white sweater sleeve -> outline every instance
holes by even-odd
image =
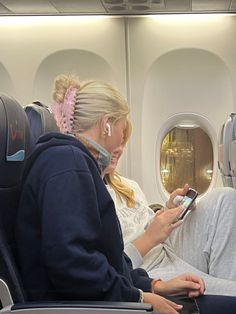
[[[131,243],[127,243],[124,248],[125,253],[129,256],[132,261],[132,264],[134,269],[139,267],[141,266],[143,262],[143,258],[135,246]]]
[[[145,232],[146,227],[155,214],[148,206],[146,198],[144,194],[139,186],[135,181],[122,177],[121,176],[121,180],[123,181],[133,189],[135,198],[135,204],[133,208],[127,207],[126,200],[118,198],[111,186],[107,186],[109,192],[115,204],[116,212],[120,222],[124,243],[124,249],[125,253],[129,256],[132,262],[134,268],[140,267],[143,263],[143,258],[137,249],[132,243],[136,239]]]

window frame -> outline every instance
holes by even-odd
[[[200,199],[202,197],[214,187],[216,183],[218,174],[218,146],[217,135],[214,129],[209,120],[205,117],[198,114],[192,113],[178,113],[168,118],[160,128],[157,136],[155,148],[155,162],[156,182],[160,193],[163,200],[165,201],[169,198],[169,194],[162,183],[160,167],[161,155],[161,149],[163,140],[169,131],[175,127],[180,124],[195,124],[199,126],[209,137],[211,141],[213,150],[213,170],[212,179],[208,188],[205,192],[200,195]]]

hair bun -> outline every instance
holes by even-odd
[[[80,87],[80,82],[78,76],[68,75],[61,74],[56,77],[54,83],[53,95],[53,100],[59,103],[61,103],[63,102],[67,91],[70,87],[74,87],[78,89],[79,91]]]
[[[52,109],[58,126],[63,133],[72,133],[74,118],[75,105],[76,101],[76,96],[79,89],[80,85],[78,78],[70,76],[64,75],[60,75],[56,77],[53,95],[53,100]]]

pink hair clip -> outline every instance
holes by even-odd
[[[76,95],[78,88],[74,87],[69,87],[66,92],[64,98],[63,103],[54,102],[52,105],[52,110],[58,126],[63,133],[70,133],[72,132],[74,116],[74,108],[76,99]]]

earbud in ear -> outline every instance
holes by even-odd
[[[111,136],[111,125],[108,123],[106,123],[107,133],[108,136]]]

